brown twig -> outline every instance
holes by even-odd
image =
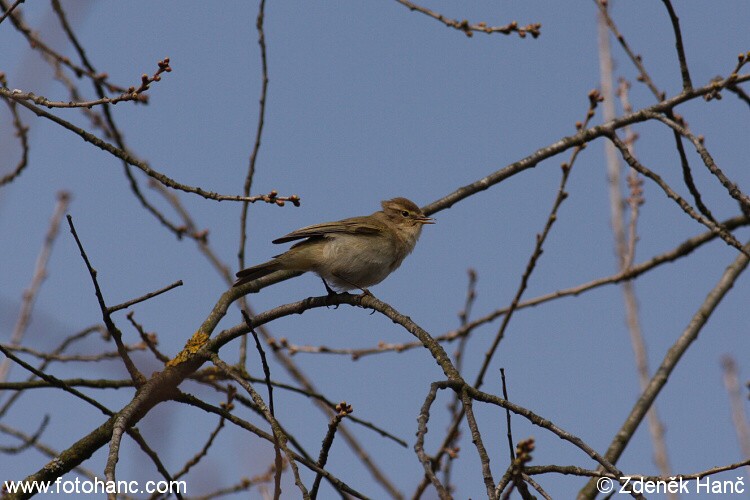
[[[260,0],[258,14],[256,20],[256,27],[258,34],[258,44],[260,48],[261,64],[261,89],[259,101],[258,119],[257,123],[254,143],[252,151],[250,155],[248,169],[243,188],[243,195],[249,197],[256,168],[256,162],[260,148],[265,118],[266,102],[269,81],[265,37],[263,26],[265,9],[265,0]],[[243,203],[240,216],[240,246],[238,251],[239,269],[245,268],[245,250],[247,234],[247,216],[249,207],[248,203]]]
[[[608,0],[593,0],[599,9],[600,17],[606,24],[638,71],[638,75],[637,80],[643,82],[652,92],[658,101],[662,101],[667,97],[665,93],[657,88],[643,64],[641,55],[635,53],[631,48],[622,34],[617,27],[609,12],[609,4]]]
[[[537,234],[535,245],[527,264],[514,297],[489,348],[486,352],[473,386],[478,389],[482,385],[487,371],[497,349],[504,336],[510,321],[528,285],[528,281],[536,266],[537,261],[541,257],[543,244],[557,218],[557,211],[568,195],[565,189],[572,167],[580,152],[586,146],[582,144],[574,148],[568,162],[561,165],[562,175],[556,196],[544,227],[541,233]],[[465,412],[461,411],[455,416],[435,459],[438,463],[452,441]],[[584,122],[576,122],[576,129],[583,131],[593,116],[601,97],[598,91],[590,91],[589,96],[589,105]],[[420,495],[427,483],[427,478],[423,478],[417,488],[416,496]],[[467,406],[465,403],[462,410],[466,410]],[[494,496],[494,483],[491,490]],[[485,474],[485,483],[488,476]]]
[[[70,230],[75,240],[81,255],[85,263],[94,286],[95,292],[105,326],[117,345],[117,349],[132,379],[137,386],[142,385],[146,380],[142,373],[136,368],[122,340],[122,335],[120,331],[114,323],[111,317],[110,312],[104,300],[97,278],[97,272],[92,266],[85,251],[74,226],[72,216],[68,214],[67,219]]]
[[[134,318],[134,311],[130,311],[126,316],[127,318],[139,334],[143,342],[158,360],[164,363],[168,362],[170,358],[164,354],[157,348],[158,340],[155,333],[150,334],[145,332],[143,328]]]
[[[251,478],[243,478],[236,484],[229,487],[218,489],[212,492],[202,496],[190,497],[194,500],[211,500],[236,493],[248,491],[251,487],[263,484],[272,481],[275,471],[274,465],[271,465],[266,472],[255,476]]]
[[[108,389],[112,388],[116,389],[130,387],[134,387],[133,381],[129,379],[118,380],[100,379],[95,380],[89,379],[76,378],[74,379],[61,379],[61,382],[70,387],[82,387],[100,389]],[[21,391],[29,389],[34,389],[58,387],[52,383],[44,380],[38,380],[37,379],[20,382],[6,382],[0,383],[0,390]]]
[[[724,89],[727,85],[746,81],[750,81],[750,74],[743,74],[734,79],[726,78],[717,83],[693,89],[688,92],[684,92],[653,105],[579,132],[575,135],[564,137],[553,143],[539,149],[530,155],[488,175],[472,183],[457,189],[451,193],[423,207],[422,211],[427,215],[431,215],[448,208],[468,197],[491,187],[525,170],[536,167],[542,161],[574,147],[591,142],[595,139],[611,135],[614,131],[629,125],[650,120],[654,113],[663,113],[679,105],[706,94],[712,91],[715,85]]]
[[[536,266],[537,261],[541,257],[543,245],[557,218],[557,213],[559,208],[568,195],[565,190],[571,170],[579,154],[585,146],[581,145],[574,148],[568,162],[561,165],[562,174],[557,193],[545,225],[541,233],[537,234],[535,245],[527,264],[516,293],[497,333],[490,347],[486,353],[485,357],[475,381],[474,387],[479,388],[483,384],[483,380],[498,346],[504,337],[508,325],[528,285],[528,281]],[[584,122],[575,124],[578,130],[584,130],[594,114],[596,108],[602,99],[598,91],[590,91],[589,96],[589,105]]]
[[[435,488],[441,500],[450,499],[451,497],[446,487],[443,485],[435,474],[435,469],[440,463],[433,458],[428,456],[424,449],[424,442],[428,429],[427,424],[430,418],[430,409],[436,398],[438,389],[441,388],[439,383],[435,382],[432,384],[419,413],[417,420],[418,424],[417,437],[414,447],[415,452],[423,467],[425,473],[425,477]]]
[[[39,439],[49,423],[50,418],[48,414],[45,414],[36,431],[26,439],[18,446],[0,446],[0,452],[2,453],[11,455],[20,453],[35,445]]]
[[[138,303],[143,302],[166,292],[175,288],[183,285],[182,279],[155,291],[151,292],[118,305],[109,307],[107,312],[111,313],[127,308]]]
[[[727,89],[736,95],[740,100],[744,102],[750,107],[750,95],[742,88],[735,85],[728,85]]]
[[[692,90],[692,84],[687,64],[685,52],[683,44],[681,31],[679,23],[679,19],[675,12],[670,0],[661,0],[668,12],[675,36],[675,47],[677,52],[680,69],[682,77],[683,91],[687,92]]]
[[[745,251],[742,245],[734,236],[721,226],[698,213],[680,196],[657,174],[644,166],[635,158],[629,152],[626,145],[613,133],[609,138],[617,148],[625,161],[634,169],[644,176],[652,180],[663,190],[667,197],[676,202],[685,213],[708,228],[717,233],[717,235],[729,245],[741,251]]]
[[[738,201],[745,209],[750,210],[750,196],[744,194],[734,182],[729,179],[717,165],[705,146],[702,139],[693,134],[674,120],[659,114],[653,114],[652,118],[660,121],[671,128],[677,133],[691,141],[696,149],[708,170],[716,177],[731,197]]]
[[[580,438],[564,430],[549,420],[544,418],[525,408],[493,395],[484,392],[474,388],[462,381],[446,381],[433,382],[431,388],[435,386],[435,390],[448,388],[459,391],[466,391],[468,396],[477,401],[508,409],[514,413],[526,419],[534,425],[546,429],[558,437],[572,444],[598,463],[606,470],[619,480],[624,475],[616,466],[589,446]],[[430,412],[424,412],[424,405],[419,417],[426,414],[425,425]]]
[[[545,500],[552,500],[552,497],[532,478],[525,473],[523,473],[522,476],[523,480],[527,482],[539,492]],[[533,496],[529,498],[534,498]]]
[[[517,489],[524,500],[532,500],[535,498],[530,492],[526,484],[527,480],[530,484],[538,486],[525,472],[526,464],[532,460],[531,454],[535,448],[535,441],[532,437],[519,442],[515,449],[511,451],[512,459],[510,464],[505,474],[498,484],[495,490],[495,495],[499,498],[509,483],[512,486],[502,494],[502,499],[505,500],[509,499],[513,490]]]
[[[735,470],[742,467],[750,466],[750,459],[727,465],[715,467],[697,473],[683,474],[675,474],[669,477],[644,475],[635,473],[627,473],[627,476],[635,480],[643,480],[644,482],[671,481],[680,479],[685,480],[699,479],[705,477],[728,471]],[[537,475],[550,473],[598,478],[599,477],[607,477],[611,479],[617,479],[617,477],[607,472],[599,470],[591,470],[576,466],[545,465],[543,466],[530,466],[526,468],[526,473],[530,475]]]
[[[15,101],[8,99],[3,99],[9,108],[13,119],[12,122],[15,130],[15,134],[18,138],[21,146],[21,157],[13,170],[0,178],[0,186],[10,183],[21,174],[28,164],[29,149],[28,132],[29,128],[21,121]],[[6,86],[5,75],[0,71],[0,85]]]
[[[465,383],[461,391],[461,398],[468,426],[472,437],[472,441],[477,449],[481,465],[482,475],[489,500],[496,500],[495,489],[495,485],[490,466],[490,459],[483,442],[473,409],[473,398],[469,396]]]
[[[0,23],[2,23],[20,4],[25,2],[25,0],[16,0],[10,7],[6,7],[4,3],[2,6],[5,11],[1,17],[0,15]]]
[[[337,413],[331,418],[326,435],[323,440],[317,464],[322,470],[327,463],[328,455],[333,443],[336,432],[342,420],[354,411],[352,406],[343,401],[336,406]],[[310,493],[311,500],[316,500],[318,494],[320,483],[322,479],[322,474],[318,473],[315,478]]]
[[[84,113],[89,116],[94,126],[102,130],[107,138],[111,138],[121,150],[128,151],[123,135],[115,122],[110,103],[105,103],[101,106],[102,112],[102,117],[91,112],[89,108],[81,108]],[[123,161],[124,172],[134,195],[144,208],[149,212],[164,226],[180,238],[181,234],[174,224],[165,217],[144,195],[133,173],[130,165]],[[91,73],[98,73],[91,62],[69,23],[59,0],[53,0],[52,5],[66,35],[74,47],[84,67]],[[151,83],[160,79],[162,73],[172,71],[169,62],[169,57],[157,62],[158,68],[152,77],[145,74],[141,76],[141,83],[138,91],[134,86],[120,92],[124,95],[129,94],[139,102],[148,102],[148,95],[143,93]],[[77,90],[59,70],[60,64],[53,60],[56,72],[56,77],[68,87],[73,101],[81,101]],[[105,86],[102,81],[92,80],[95,91],[100,101],[107,98]]]
[[[265,195],[249,196],[225,195],[205,190],[199,187],[189,186],[178,182],[148,166],[148,164],[134,157],[126,151],[119,148],[74,125],[23,100],[16,100],[20,104],[30,110],[38,116],[49,119],[68,130],[78,135],[86,141],[141,170],[146,174],[170,188],[199,195],[206,199],[221,201],[237,201],[254,203],[260,201],[284,207],[285,201],[289,201],[295,205],[299,204],[299,197],[292,195],[288,197],[278,197],[275,192]],[[6,89],[0,88],[0,95],[15,100],[12,93]]]
[[[395,0],[399,3],[403,5],[412,11],[417,11],[430,17],[450,27],[463,32],[468,37],[472,37],[475,31],[488,34],[499,33],[507,35],[516,32],[520,38],[525,38],[528,33],[534,38],[540,37],[541,23],[536,23],[530,24],[524,27],[519,27],[517,22],[515,21],[503,26],[489,26],[484,22],[473,24],[466,20],[459,21],[455,19],[448,18],[438,13],[426,8],[413,3],[408,0]]]
[[[666,94],[658,89],[648,74],[642,62],[641,56],[634,54],[624,38],[617,28],[609,13],[607,0],[594,0],[597,5],[604,20],[628,56],[639,71],[638,80],[644,82],[658,101],[664,101]],[[681,138],[677,133],[673,133],[675,144],[680,159],[684,182],[695,202],[696,207],[705,217],[714,222],[716,222],[711,212],[702,200],[700,193],[695,185],[690,166]],[[670,118],[675,119],[677,118],[672,109],[665,109],[664,113]],[[707,98],[716,92],[709,92],[703,97]]]
[[[272,380],[271,385],[276,388],[302,395],[319,403],[324,407],[334,412],[337,405],[320,393],[314,392]],[[403,440],[368,421],[349,414],[347,419],[373,431],[382,437],[386,438],[394,442],[403,448],[407,448],[408,444]],[[211,380],[206,379],[214,379],[214,374],[207,375],[205,370],[198,370],[191,378],[201,382],[208,383],[216,389],[224,392],[227,390],[217,384],[210,384]],[[254,383],[265,383],[265,378],[250,377],[246,372],[240,374],[247,380]],[[236,400],[241,401],[242,397],[238,395]]]
[[[105,351],[93,354],[69,354],[49,353],[25,346],[15,346],[5,345],[10,351],[28,354],[45,361],[72,362],[97,362],[109,359],[115,359],[121,356],[119,351]],[[144,350],[146,347],[143,343],[131,344],[124,344],[124,348],[128,352]]]

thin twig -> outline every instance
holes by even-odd
[[[19,104],[41,117],[46,118],[81,137],[86,141],[141,170],[146,174],[170,188],[199,195],[204,198],[219,201],[235,201],[255,203],[259,201],[280,206],[283,206],[285,201],[289,201],[295,204],[299,203],[299,198],[295,195],[287,197],[279,197],[273,193],[265,195],[247,196],[225,195],[205,190],[199,187],[190,186],[180,183],[153,169],[145,162],[136,158],[126,151],[115,146],[76,126],[69,122],[49,113],[26,101],[15,99],[13,93],[7,89],[0,88],[0,95],[14,100]]]
[[[423,207],[422,211],[428,216],[451,207],[460,201],[489,188],[525,170],[536,167],[540,162],[571,148],[592,142],[594,139],[611,135],[614,131],[629,125],[650,120],[653,113],[664,113],[684,103],[730,85],[750,80],[750,74],[744,74],[725,78],[702,87],[693,89],[688,92],[684,92],[653,105],[596,126],[580,131],[574,135],[565,137],[553,143],[539,149],[530,155],[465,186],[459,188],[447,195]]]
[[[25,2],[25,0],[16,0],[11,6],[7,8],[3,4],[3,9],[4,7],[5,11],[1,17],[0,15],[0,23],[2,23],[20,4]]]
[[[329,423],[327,432],[322,444],[317,464],[322,470],[327,463],[328,455],[333,443],[336,432],[341,422],[345,417],[353,412],[353,407],[344,401],[338,404],[336,408],[338,412],[331,419]],[[312,500],[317,498],[319,488],[323,475],[318,473],[315,478],[310,492],[310,496]]]
[[[450,499],[451,497],[448,491],[435,474],[435,467],[439,464],[434,459],[428,456],[424,450],[424,442],[428,429],[427,425],[430,417],[430,409],[437,395],[437,392],[440,386],[437,382],[432,383],[417,418],[418,423],[417,438],[414,447],[415,452],[423,467],[425,473],[425,477],[435,488],[441,500]]]
[[[486,354],[473,386],[477,388],[481,387],[485,375],[496,350],[503,338],[510,321],[528,285],[528,281],[536,266],[537,261],[541,257],[543,245],[557,218],[559,208],[568,195],[565,190],[570,173],[579,154],[583,149],[582,145],[574,148],[568,162],[561,165],[562,173],[557,193],[545,225],[541,233],[537,234],[534,248],[528,261],[515,295],[498,331],[491,345]],[[601,101],[601,97],[598,91],[590,91],[589,96],[589,105],[584,122],[576,124],[576,128],[583,130],[594,115],[594,111]]]
[[[50,418],[48,414],[45,414],[36,431],[26,439],[18,446],[0,446],[0,452],[2,453],[11,455],[20,453],[35,445],[39,439],[49,423]]]
[[[622,156],[630,166],[641,174],[655,182],[664,192],[669,198],[676,202],[685,213],[708,228],[717,233],[717,235],[729,245],[743,252],[745,252],[741,243],[730,233],[724,228],[713,222],[697,212],[680,196],[657,174],[644,166],[635,158],[630,153],[626,145],[613,133],[610,137],[610,139],[620,152]]]
[[[495,489],[495,485],[490,466],[490,459],[484,446],[473,409],[473,401],[466,390],[467,386],[465,384],[460,394],[468,426],[472,437],[472,441],[477,449],[481,465],[482,474],[489,500],[496,500]]]
[[[85,263],[94,286],[96,296],[102,315],[104,323],[108,331],[115,341],[120,356],[136,386],[142,385],[146,380],[144,376],[135,366],[122,340],[122,335],[120,331],[113,322],[108,307],[107,307],[97,280],[97,272],[92,266],[85,251],[74,226],[72,216],[68,214],[67,219],[70,230],[75,240],[81,255]]]
[[[513,438],[511,424],[511,415],[509,409],[506,408],[506,433],[509,449],[510,461],[512,462],[516,457],[514,450]],[[500,368],[501,379],[502,387],[503,399],[508,400],[508,395],[506,383],[505,370],[504,368]]]
[[[0,186],[10,183],[20,175],[28,165],[29,149],[29,144],[28,135],[29,127],[22,122],[19,115],[16,102],[10,99],[3,99],[9,108],[13,119],[13,126],[15,130],[15,135],[18,137],[21,148],[21,157],[13,170],[0,178]],[[0,84],[6,87],[5,75],[0,71]]]
[[[322,394],[275,381],[272,380],[271,383],[273,387],[299,394],[312,399],[322,406],[335,412],[335,408],[337,404],[326,398]],[[347,419],[373,431],[379,435],[390,440],[404,448],[408,448],[408,444],[403,440],[368,421],[349,414]],[[207,375],[206,370],[199,370],[190,378],[198,381],[206,383],[220,391],[225,392],[226,389],[221,386],[212,383],[216,376],[213,372]],[[244,372],[240,374],[247,380],[254,383],[265,383],[265,378],[252,377]],[[238,395],[236,400],[241,401],[242,397]]]
[[[739,202],[745,209],[750,210],[750,196],[746,195],[738,188],[737,184],[730,180],[716,164],[712,157],[703,143],[702,139],[693,134],[674,120],[659,114],[655,114],[651,117],[660,121],[671,128],[677,133],[691,141],[696,149],[708,170],[716,177],[725,188],[730,196]]]
[[[679,62],[680,70],[682,77],[683,91],[688,92],[692,90],[692,84],[687,64],[685,52],[683,44],[681,31],[679,23],[679,19],[675,12],[670,0],[661,0],[668,12],[675,36],[675,46],[677,53]]]
[[[138,332],[143,342],[159,361],[163,363],[168,362],[170,358],[161,352],[157,347],[158,341],[155,333],[151,334],[146,333],[142,326],[134,320],[134,311],[130,311],[126,316],[126,317]]]
[[[124,151],[128,151],[123,134],[115,122],[110,103],[105,102],[101,107],[103,120],[97,115],[92,115],[89,108],[81,108],[92,120],[93,125],[103,131],[106,137],[113,139],[118,147]],[[145,196],[141,190],[137,180],[133,174],[131,166],[127,162],[123,161],[124,172],[134,195],[144,208],[149,212],[165,227],[175,234],[179,239],[181,234],[178,228],[161,213]],[[96,74],[97,72],[74,32],[61,5],[59,0],[53,0],[52,5],[66,35],[75,49],[84,67],[90,72]],[[158,69],[151,78],[143,73],[140,88],[130,87],[126,92],[138,97],[138,102],[148,102],[148,95],[143,93],[149,86],[151,82],[159,81],[161,73],[171,71],[168,57],[158,62]],[[77,90],[73,85],[68,83],[61,71],[57,71],[61,65],[55,64],[57,78],[63,81],[70,90],[73,101],[80,101]],[[107,99],[105,86],[102,81],[92,80],[95,91],[100,101]]]
[[[552,500],[552,497],[532,478],[525,473],[522,476],[524,480],[534,487],[542,496],[546,500]]]
[[[536,242],[528,261],[513,299],[489,348],[486,352],[473,386],[478,389],[483,384],[484,378],[496,351],[504,336],[513,314],[517,309],[521,299],[528,285],[529,280],[543,251],[543,245],[557,218],[557,213],[559,208],[568,195],[565,189],[572,168],[580,152],[586,146],[582,144],[573,149],[569,161],[561,165],[562,174],[556,196],[542,232],[536,235]],[[462,410],[455,415],[435,459],[439,463],[443,454],[447,452],[449,443],[453,441],[464,415],[466,404],[464,404]],[[588,94],[589,105],[584,121],[576,123],[576,127],[579,131],[583,131],[593,117],[601,97],[598,91],[594,90]],[[419,484],[414,497],[419,496],[428,483],[426,476]],[[494,483],[491,489],[494,495]]]
[[[107,379],[88,379],[76,378],[74,379],[60,379],[60,382],[70,387],[82,387],[98,389],[114,389],[134,387],[134,382],[130,379],[115,380]],[[0,390],[21,391],[32,389],[44,389],[58,386],[51,382],[44,380],[36,380],[31,380],[15,382],[6,382],[0,383]]]
[[[518,23],[514,21],[504,26],[489,26],[484,22],[472,24],[466,20],[460,21],[448,18],[438,13],[413,3],[408,0],[395,0],[413,11],[417,11],[426,15],[450,27],[463,32],[468,37],[472,37],[474,32],[480,32],[488,34],[497,33],[501,33],[507,35],[514,32],[518,34],[520,38],[524,38],[528,32],[535,39],[540,35],[541,23],[536,23],[530,24],[524,27],[518,27]]]
[[[667,97],[665,93],[657,88],[646,69],[642,61],[642,57],[633,51],[622,34],[617,27],[609,12],[608,1],[602,0],[593,0],[599,9],[600,15],[627,55],[638,71],[638,75],[637,80],[643,82],[652,92],[658,101],[662,101]]]
[[[39,359],[47,361],[70,362],[97,362],[108,359],[115,359],[120,357],[119,351],[105,351],[93,354],[65,354],[44,352],[27,346],[16,346],[4,345],[12,352],[19,352],[31,355]],[[124,349],[128,352],[145,350],[146,345],[141,342],[136,344],[124,344]]]
[[[594,0],[598,7],[607,25],[639,72],[637,79],[645,83],[658,101],[664,101],[666,93],[658,89],[648,74],[642,61],[641,56],[633,53],[622,34],[618,30],[613,20],[609,14],[608,2],[604,0]],[[695,202],[696,208],[708,219],[715,222],[713,215],[703,201],[700,193],[695,185],[690,166],[681,138],[678,133],[673,133],[676,148],[680,159],[684,182]],[[663,111],[670,119],[675,119],[676,116],[671,108]],[[705,97],[712,95],[714,92],[708,92]]]
[[[175,282],[162,288],[152,292],[150,292],[142,296],[123,303],[118,305],[109,307],[107,312],[111,313],[127,308],[138,303],[143,302],[175,288],[183,285],[182,279]]]

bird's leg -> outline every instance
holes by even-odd
[[[328,295],[331,296],[337,295],[337,292],[330,287],[324,278],[321,277],[322,280],[326,289]]]
[[[337,292],[330,287],[324,278],[321,277],[322,280],[327,291],[327,295],[329,299],[338,295]],[[334,306],[334,309],[337,309],[339,307],[339,303]],[[328,305],[327,303],[326,308],[330,307],[329,303]]]

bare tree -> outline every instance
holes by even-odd
[[[0,0],[0,27],[6,39],[28,43],[30,53],[44,61],[51,76],[35,76],[36,86],[18,89],[12,69],[0,68],[0,95],[9,112],[3,116],[3,145],[14,135],[20,157],[14,161],[4,152],[0,188],[20,193],[28,205],[44,204],[22,180],[29,170],[38,169],[33,153],[51,146],[29,134],[38,126],[61,141],[85,140],[85,156],[114,158],[121,165],[126,182],[104,188],[128,192],[144,225],[157,221],[160,233],[182,245],[193,243],[201,256],[200,263],[219,277],[223,294],[206,287],[214,303],[192,327],[180,352],[169,353],[159,345],[168,332],[151,332],[138,318],[139,308],[170,296],[194,273],[119,303],[114,297],[130,293],[103,285],[109,265],[97,243],[97,227],[79,225],[74,207],[75,191],[61,190],[47,230],[31,226],[25,234],[2,235],[4,239],[46,234],[29,286],[22,290],[18,317],[0,344],[0,430],[4,460],[24,461],[26,477],[2,477],[7,498],[27,498],[74,475],[111,497],[198,497],[184,486],[206,482],[200,467],[215,468],[214,457],[231,460],[218,443],[242,442],[265,452],[263,464],[242,477],[216,479],[199,498],[211,498],[253,491],[265,496],[368,498],[386,495],[393,498],[462,497],[479,483],[488,498],[555,498],[552,478],[571,476],[580,499],[621,490],[637,498],[657,491],[675,498],[683,491],[742,492],[746,487],[738,471],[750,465],[747,454],[746,432],[737,372],[745,360],[725,361],[734,422],[743,447],[725,452],[723,464],[706,463],[703,470],[680,470],[681,462],[672,460],[664,427],[680,424],[657,412],[656,400],[750,262],[750,245],[740,234],[750,222],[750,197],[736,181],[746,174],[742,165],[724,165],[709,139],[688,124],[690,113],[722,113],[748,106],[750,47],[737,46],[738,58],[724,62],[727,71],[709,81],[694,81],[678,7],[664,0],[662,34],[673,46],[672,71],[682,84],[678,92],[663,91],[632,39],[606,0],[594,0],[588,21],[599,28],[600,89],[580,89],[580,114],[569,119],[573,133],[528,151],[525,156],[449,192],[422,207],[425,214],[452,214],[485,190],[522,177],[547,160],[559,161],[561,169],[544,168],[542,175],[557,185],[544,210],[544,219],[526,248],[510,300],[493,297],[493,307],[475,318],[480,274],[456,249],[474,243],[455,241],[454,257],[469,273],[469,287],[444,290],[462,306],[458,327],[437,335],[408,315],[415,300],[388,303],[372,293],[290,297],[282,305],[259,307],[256,293],[299,275],[283,270],[234,288],[233,271],[251,264],[247,243],[268,238],[248,230],[261,206],[305,208],[306,197],[288,192],[281,180],[275,189],[256,195],[257,173],[266,167],[260,155],[273,114],[268,105],[274,59],[269,35],[265,0],[259,2],[254,32],[261,58],[255,63],[260,83],[253,133],[243,139],[249,157],[240,194],[184,180],[179,169],[169,170],[140,154],[126,141],[140,126],[122,124],[115,109],[152,104],[160,98],[153,91],[181,78],[170,57],[161,59],[133,85],[117,85],[118,62],[114,54],[103,67],[93,58],[94,43],[81,41],[69,17],[73,4],[51,0],[49,22],[34,26],[26,19],[24,2]],[[589,441],[586,429],[558,423],[555,415],[533,410],[504,371],[499,389],[500,353],[521,311],[554,322],[540,305],[593,293],[611,284],[621,287],[623,306],[613,297],[613,307],[624,309],[639,392],[625,412],[600,424],[611,431],[609,443]],[[603,142],[616,266],[612,273],[591,279],[584,268],[576,271],[577,284],[535,295],[534,280],[551,269],[543,263],[553,239],[575,248],[575,236],[557,228],[571,213],[564,210],[585,148]],[[419,387],[424,399],[411,402],[417,413],[398,416],[398,429],[359,415],[356,406],[330,394],[316,373],[297,361],[296,354],[322,355],[355,361],[373,357],[387,370],[387,354],[416,352],[429,356],[442,375]],[[707,288],[664,354],[647,351],[637,284],[668,293],[671,285],[660,276],[666,264],[680,261],[685,273],[702,273],[698,248],[712,248],[726,269]],[[316,310],[333,316],[349,310],[383,316],[413,337],[406,341],[356,347],[296,343],[280,333],[289,318]],[[55,294],[74,294],[97,308],[97,318],[65,317],[77,330],[42,341],[28,332],[36,302],[51,266],[80,269],[78,290],[52,289]],[[539,22],[469,22],[405,0],[391,14],[410,17],[412,22],[451,28],[443,36],[493,39],[500,52],[550,36]],[[665,236],[657,253],[639,246],[639,233],[653,223],[641,212],[648,192],[666,199],[693,228],[691,235],[677,244]],[[140,428],[166,405],[186,420],[198,413],[213,420],[211,427],[197,426],[187,440],[194,452],[175,457],[168,443]],[[239,208],[238,220],[229,222],[239,231],[235,264],[213,241],[214,232],[200,223],[220,200]],[[395,449],[414,447],[408,462],[420,466],[407,484],[393,477],[388,454],[361,436],[373,431]],[[646,418],[657,471],[641,456],[638,468],[617,464]],[[161,490],[127,490],[117,486],[144,454]],[[57,435],[58,450],[47,443],[55,420],[95,413],[99,423],[77,435]],[[556,437],[580,459],[573,465],[556,460],[553,452],[525,431],[532,424],[543,438]],[[371,482],[353,480],[349,470],[330,465],[339,441],[346,442],[351,463],[370,474]],[[635,151],[644,136],[659,143],[671,165],[653,166]],[[302,436],[289,423],[301,416],[286,401],[297,394],[305,397],[307,425]],[[56,263],[52,245],[63,237],[74,244],[79,257]],[[458,460],[472,453],[475,473],[469,476],[455,472]],[[62,98],[43,97],[49,78],[68,93]],[[197,307],[180,307],[159,309],[162,316],[176,318]],[[596,396],[569,403],[597,412]],[[230,60],[225,75],[209,75],[210,82],[234,78]],[[637,75],[637,82],[626,81],[615,61]],[[8,419],[16,411],[23,411],[24,427]],[[157,130],[158,142],[169,142],[169,130]],[[547,195],[541,184],[531,197],[542,201]],[[49,393],[67,396],[45,405]],[[445,397],[447,413],[434,405]],[[323,444],[311,450],[310,435]],[[571,305],[568,315],[585,314]],[[722,98],[723,108],[709,107]],[[691,480],[688,491],[677,487]],[[210,99],[213,88],[199,98]],[[490,327],[495,335],[479,334]]]

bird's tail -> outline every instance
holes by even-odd
[[[281,269],[278,259],[273,259],[266,262],[240,271],[236,273],[237,280],[235,282],[233,286],[236,287],[257,279],[265,276],[273,272]]]

